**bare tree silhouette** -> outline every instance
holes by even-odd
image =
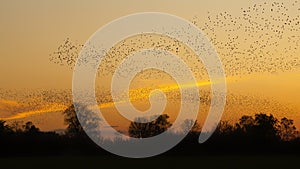
[[[282,118],[280,122],[279,135],[281,139],[281,140],[286,141],[288,141],[296,139],[298,134],[298,131],[297,131],[295,126],[294,125],[293,120],[289,119],[288,120],[285,116],[284,118]]]
[[[134,120],[136,121],[140,121],[141,123],[135,122],[131,122],[129,127],[128,132],[131,137],[139,138],[143,138],[150,137],[157,135],[167,130],[171,125],[171,124],[168,119],[170,117],[166,114],[162,114],[164,115],[160,115],[157,119],[153,120],[155,121],[143,123],[146,119],[141,118]]]
[[[101,122],[102,122],[96,114],[90,109],[85,106],[77,104],[76,107],[75,107],[74,104],[69,107],[63,112],[64,116],[64,121],[67,126],[66,133],[66,135],[73,137],[76,136],[87,138],[87,136],[86,132],[93,136],[98,138],[101,139],[99,128]],[[80,113],[76,114],[75,108],[78,109]],[[81,120],[79,123],[79,119]]]
[[[221,121],[218,125],[216,129],[216,131],[218,134],[225,135],[232,134],[230,133],[234,132],[235,129],[233,125],[232,125],[227,121]]]
[[[70,136],[80,135],[80,134],[84,133],[82,126],[81,126],[79,121],[76,115],[75,108],[73,104],[71,106],[66,109],[63,113],[64,117],[64,123],[67,125],[66,134]]]
[[[195,132],[199,132],[199,131],[201,128],[197,120],[193,121],[195,120],[189,119],[185,119],[182,124],[181,127],[183,131],[183,132],[187,133],[186,132],[194,133]]]
[[[273,141],[278,140],[278,134],[277,136],[279,122],[272,114],[268,115],[261,113],[259,114],[255,114],[255,134],[260,140],[268,142],[269,141]]]
[[[248,116],[244,115],[246,116],[242,116],[236,124],[237,129],[241,130],[243,132],[250,132],[250,131],[253,127],[255,125],[255,121],[253,117],[252,116]]]
[[[278,131],[279,123],[278,119],[273,116],[272,114],[268,115],[263,113],[258,113],[260,114],[255,114],[254,118],[251,116],[242,116],[239,121],[236,125],[236,130],[237,134],[247,139],[248,140],[252,140],[260,142],[275,142],[279,140]]]

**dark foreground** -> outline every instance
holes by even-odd
[[[205,143],[199,144],[198,139],[200,134],[199,130],[192,130],[188,134],[182,141],[170,150],[158,156],[144,159],[132,159],[120,157],[109,153],[94,143],[83,131],[79,124],[68,128],[67,132],[62,135],[52,132],[42,132],[30,122],[21,127],[11,127],[0,121],[0,169],[28,168],[32,169],[36,168],[41,169],[47,168],[54,169],[58,168],[71,169],[75,168],[90,169],[99,168],[103,169],[116,168],[143,169],[148,168],[157,169],[162,168],[166,169],[179,168],[185,169],[216,168],[221,169],[248,168],[255,169],[259,168],[268,169],[278,168],[282,169],[295,168],[300,168],[300,139],[300,135],[293,124],[293,121],[283,117],[280,122],[274,116],[263,114],[256,114],[255,117],[249,116],[243,116],[236,125],[231,125],[225,122],[220,122],[216,130],[213,134]],[[151,130],[143,130],[143,125],[135,125],[142,128],[130,128],[132,136],[140,136],[151,137],[153,133],[158,134],[166,128],[156,128],[164,124],[169,124],[166,117],[160,125],[152,124],[147,124]],[[109,145],[114,146],[120,144],[124,146],[125,140],[119,140],[117,139],[112,142],[107,142]],[[170,136],[175,138],[179,135],[171,132]]]
[[[113,168],[181,168],[185,169],[192,168],[218,168],[222,169],[229,168],[240,168],[244,169],[261,168],[267,169],[278,168],[282,169],[295,168],[299,168],[300,162],[300,156],[292,155],[215,155],[203,156],[205,155],[197,157],[195,156],[177,156],[173,157],[169,156],[161,156],[143,159],[131,159],[114,156],[59,156],[37,157],[17,157],[13,158],[11,157],[7,158],[3,157],[0,160],[0,164],[1,168],[42,168],[87,168],[87,169],[94,168],[106,168],[104,169]]]

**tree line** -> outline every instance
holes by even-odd
[[[299,133],[294,124],[294,121],[285,117],[278,119],[271,114],[258,113],[252,116],[243,116],[234,124],[225,121],[221,121],[211,138],[202,145],[197,142],[202,127],[196,122],[190,119],[186,119],[182,125],[183,132],[190,129],[188,135],[173,149],[166,153],[170,155],[184,154],[191,155],[198,155],[204,152],[209,153],[280,153],[284,152],[289,153],[300,153],[300,140]],[[1,147],[0,155],[20,155],[43,154],[47,155],[56,154],[87,154],[108,155],[110,154],[103,150],[90,140],[82,128],[77,118],[73,104],[63,112],[64,116],[64,120],[67,126],[66,130],[64,134],[58,134],[54,132],[43,132],[31,122],[27,122],[22,124],[16,122],[9,125],[4,121],[0,121],[0,149]],[[144,123],[131,122],[128,128],[128,135],[137,138],[143,138],[155,136],[167,130],[172,125],[167,114],[162,114],[155,120],[150,122]],[[175,135],[181,133],[172,133]],[[143,122],[143,119],[138,120]]]

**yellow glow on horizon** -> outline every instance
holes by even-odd
[[[67,108],[67,106],[59,104],[53,104],[48,108],[44,109],[36,110],[21,112],[9,117],[1,118],[0,119],[5,121],[9,120],[13,120],[22,119],[31,116],[39,114],[50,113],[52,112],[63,111]],[[180,89],[181,88],[186,88],[197,87],[206,86],[211,84],[211,82],[207,81],[208,82],[203,82],[189,83],[180,85],[176,84],[165,85],[161,85],[158,89],[164,92],[169,92]],[[149,97],[148,92],[142,92],[142,90],[145,91],[149,91],[154,90],[151,88],[141,88],[137,89],[134,89],[130,90],[130,93],[133,93],[133,97],[130,98],[130,101],[135,101],[144,98]],[[103,103],[98,105],[98,108],[110,108],[114,106],[116,104],[120,104],[128,102],[124,100],[125,101],[113,102],[109,102]],[[18,105],[18,103],[14,101],[6,101],[0,100],[6,103],[17,105]]]
[[[249,75],[244,77],[226,76],[226,83],[233,86],[228,86],[232,93],[233,87],[235,91],[240,89],[236,86],[244,83],[249,83],[249,81],[255,84],[254,82],[261,84],[265,84],[266,87],[270,85],[274,86],[276,84],[270,84],[276,80],[281,80],[286,82],[289,79],[295,79],[300,74],[283,74],[284,76],[279,77],[287,77],[282,79],[277,76],[259,75]],[[41,115],[45,113],[52,113],[56,111],[64,111],[69,105],[65,105],[58,103],[48,104],[43,108],[36,110],[26,111],[20,112],[11,116],[7,116],[3,118],[0,118],[0,120],[5,120],[5,121],[22,119],[28,117],[37,115]],[[140,98],[148,98],[151,91],[155,89],[158,89],[166,93],[172,91],[179,90],[179,84],[166,84],[157,86],[156,88],[152,87],[136,88],[129,90],[130,101],[137,101],[142,99]],[[115,102],[109,101],[101,103],[94,108],[99,108],[108,110],[108,111],[112,108],[117,104],[123,104],[129,101],[123,100]],[[0,100],[3,106],[10,105],[13,109],[15,106],[18,111],[18,104],[24,108],[26,108],[26,105],[21,104],[15,101],[9,100]],[[204,86],[208,86],[212,83],[218,83],[218,79],[210,81],[205,81],[197,82],[196,85],[197,87]],[[180,87],[185,88],[193,87],[192,83],[185,84],[181,84]],[[295,123],[300,127],[300,122],[295,119]],[[283,87],[280,84],[276,88]],[[288,100],[290,98],[285,97],[284,100]],[[294,86],[299,86],[296,82]],[[269,91],[271,93],[271,87]],[[268,92],[267,90],[263,92]],[[295,92],[295,97],[297,95]],[[281,94],[284,95],[284,93]]]
[[[163,85],[159,86],[158,90],[160,90],[164,92],[170,92],[175,90],[179,90],[181,88],[187,88],[196,87],[207,86],[213,84],[209,81],[205,81],[207,82],[203,82],[189,83],[179,85],[177,84]],[[151,88],[147,87],[149,88],[141,88],[130,90],[129,93],[131,94],[130,101],[136,101],[140,99],[149,97],[148,93],[156,88]],[[99,108],[109,108],[117,104],[120,104],[128,102],[129,101],[121,101],[117,102],[111,102],[103,103],[98,105]],[[142,92],[144,91],[149,91],[147,92]]]
[[[150,91],[157,89],[162,91],[165,92],[171,92],[177,90],[181,88],[186,88],[197,87],[208,86],[212,84],[212,82],[210,81],[199,81],[195,83],[193,82],[179,85],[177,84],[169,84],[161,85],[157,88],[150,87],[142,88],[138,88],[130,90],[129,92],[131,95],[130,99],[131,103],[132,101],[136,101],[144,98],[148,98],[149,96]],[[57,103],[50,105],[50,107],[37,110],[36,110],[21,112],[9,117],[0,118],[0,120],[5,120],[3,121],[21,119],[40,114],[49,113],[60,111],[64,111],[67,107],[67,106]],[[107,102],[99,104],[96,108],[100,108],[104,109],[106,108],[110,108],[116,105],[117,104],[122,104],[130,101],[128,101],[124,100],[116,102]],[[19,105],[19,103],[15,101],[7,100],[0,100],[0,103],[4,103],[8,105],[17,106]],[[227,77],[225,82],[233,82],[235,78],[233,77]],[[218,83],[218,80],[214,80],[213,83]]]
[[[9,117],[0,118],[0,120],[6,121],[10,120],[14,120],[21,119],[35,115],[47,113],[57,112],[58,111],[62,111],[66,109],[67,108],[65,105],[55,104],[54,104],[49,107],[49,108],[37,110],[33,110],[29,111],[21,112]]]
[[[1,104],[12,106],[19,106],[19,103],[15,101],[11,100],[7,100],[1,99],[0,101],[0,105]]]

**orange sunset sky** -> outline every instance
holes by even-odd
[[[283,0],[273,2],[256,0],[252,1],[228,0],[205,1],[189,0],[185,1],[175,0],[164,0],[142,1],[126,0],[122,1],[114,0],[109,1],[49,0],[42,1],[34,0],[24,1],[0,0],[0,119],[10,122],[17,121],[31,121],[43,130],[64,129],[62,111],[71,105],[72,97],[71,93],[73,68],[76,62],[66,62],[67,58],[76,58],[81,46],[97,29],[113,20],[125,15],[140,12],[163,12],[176,15],[190,21],[200,28],[210,39],[221,59],[225,70],[228,90],[227,104],[222,119],[230,122],[234,122],[243,115],[253,115],[260,112],[271,113],[278,118],[285,116],[294,120],[298,130],[300,127],[300,2]],[[179,106],[178,87],[173,79],[164,73],[153,70],[148,70],[135,77],[130,87],[130,95],[134,106],[141,110],[145,110],[149,107],[148,94],[152,89],[159,88],[166,92],[168,103],[165,112],[171,115],[171,120],[175,118]],[[96,81],[97,95],[99,106],[111,124],[120,127],[121,130],[128,126],[129,122],[120,116],[111,102],[109,91],[111,74],[114,70],[109,63],[117,66],[119,61],[110,62],[109,58],[101,63]],[[209,104],[205,99],[209,99],[210,83],[202,63],[196,59],[189,60],[187,56],[197,57],[182,44],[176,44],[170,51],[178,50],[177,54],[190,66],[197,80],[202,101],[200,106],[198,120],[202,124],[206,116]],[[130,41],[136,42],[145,37],[136,36],[124,40],[111,49],[111,54],[115,50],[125,51],[128,47],[139,49],[135,46],[130,46]],[[154,43],[158,43],[163,39],[167,40],[164,46],[176,43],[173,39],[151,35],[146,35],[147,39],[152,39]],[[64,60],[58,59],[57,51],[64,49],[70,44],[79,48],[63,54]],[[126,52],[121,54],[113,57],[125,57]]]

